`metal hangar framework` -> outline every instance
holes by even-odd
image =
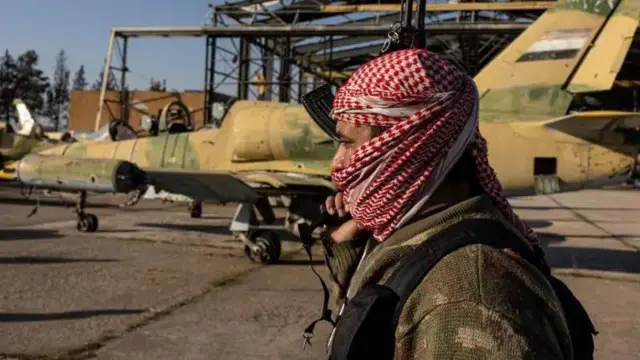
[[[119,72],[122,106],[126,107],[127,42],[129,38],[154,37],[205,37],[206,54],[204,74],[205,101],[204,106],[206,121],[215,125],[220,119],[216,116],[214,104],[229,101],[229,96],[220,95],[217,91],[221,85],[233,85],[235,90],[230,99],[251,99],[293,102],[313,87],[326,83],[339,87],[359,65],[378,55],[393,23],[399,21],[401,5],[399,1],[377,0],[351,0],[342,2],[326,0],[240,0],[219,5],[209,5],[206,21],[202,26],[174,27],[112,28],[107,55],[103,84],[96,124],[97,129],[101,119],[108,76],[116,76],[110,71]],[[426,9],[427,47],[432,51],[442,54],[474,75],[530,24],[556,1],[433,1],[429,0]],[[112,63],[114,48],[118,53],[119,63]]]

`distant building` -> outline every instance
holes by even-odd
[[[192,120],[196,129],[201,128],[204,124],[204,106],[205,92],[201,90],[190,90],[178,92],[140,91],[134,90],[128,92],[127,107],[127,113],[130,125],[136,130],[140,130],[140,125],[143,118],[147,116],[158,116],[163,107],[173,100],[180,100],[191,110]],[[90,131],[95,129],[95,122],[100,99],[100,91],[72,91],[70,95],[68,130],[81,131]],[[100,126],[107,124],[111,120],[122,117],[122,109],[120,105],[120,91],[106,91]],[[234,101],[234,97],[226,94],[216,93],[213,102],[222,102],[229,103]]]

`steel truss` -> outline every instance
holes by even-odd
[[[229,102],[229,97],[216,91],[224,84],[236,86],[235,99],[254,99],[286,102],[297,101],[302,94],[323,83],[340,86],[357,67],[378,54],[392,23],[399,20],[399,2],[380,0],[375,4],[350,1],[335,6],[328,0],[241,0],[233,3],[217,6],[209,5],[208,22],[202,26],[180,27],[114,28],[111,32],[98,111],[95,126],[99,127],[102,116],[107,80],[111,70],[120,72],[120,99],[122,111],[121,117],[126,121],[127,107],[126,79],[127,67],[126,58],[128,39],[134,37],[204,37],[206,49],[204,79],[205,99],[203,104],[206,123],[219,125],[213,115],[215,102]],[[493,3],[485,1],[469,2],[461,1],[457,4],[433,4],[429,2],[427,6],[426,29],[428,38],[427,47],[451,59],[473,75],[497,54],[553,2],[545,1]],[[118,49],[120,64],[111,66],[114,47]],[[224,45],[222,39],[230,40]]]

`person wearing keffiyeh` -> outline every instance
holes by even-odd
[[[383,283],[407,249],[428,241],[431,235],[462,220],[471,218],[497,220],[532,248],[538,245],[535,234],[513,213],[487,157],[487,144],[478,129],[478,93],[473,79],[444,59],[423,49],[407,49],[382,55],[361,66],[336,93],[331,114],[340,143],[332,162],[332,179],[339,192],[325,201],[329,213],[349,214],[352,218],[336,228],[328,229],[329,240],[323,242],[327,263],[338,297],[343,300],[353,297],[363,285],[374,279]],[[539,271],[514,253],[482,245],[470,245],[454,251],[438,262],[413,292],[403,309],[396,333],[396,359],[572,359],[571,341],[559,302],[549,284]]]

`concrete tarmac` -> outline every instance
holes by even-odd
[[[166,205],[156,201],[143,201],[130,209],[118,209],[123,197],[91,197],[89,211],[100,217],[100,229],[94,234],[77,233],[74,214],[59,201],[42,201],[36,216],[26,219],[34,204],[19,199],[14,190],[0,190],[0,359],[323,359],[324,345],[330,329],[327,324],[319,323],[310,349],[302,352],[302,330],[321,313],[322,295],[320,284],[311,271],[299,243],[286,240],[283,245],[284,258],[281,264],[266,266],[250,263],[227,229],[235,207],[207,205],[202,219],[190,219],[185,205]],[[551,265],[585,305],[600,333],[596,338],[596,359],[637,359],[640,352],[640,271],[640,191],[625,189],[588,191],[557,195],[510,199],[515,210],[539,233]],[[320,262],[316,267],[327,280],[327,273]],[[320,251],[313,255],[320,261]]]

